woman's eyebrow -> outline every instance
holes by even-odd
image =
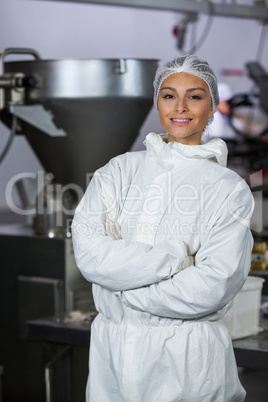
[[[186,90],[186,92],[190,92],[198,90],[200,90],[204,92],[205,92],[207,91],[203,88],[201,87],[198,87],[194,88],[190,88]],[[176,89],[175,88],[166,86],[167,87],[162,87],[160,91],[167,90],[176,91]]]
[[[169,90],[176,91],[176,89],[172,87],[162,87],[160,91],[165,90]]]
[[[190,92],[198,90],[200,90],[206,93],[206,90],[204,88],[200,87],[195,87],[197,88],[190,88],[186,90],[186,92]]]

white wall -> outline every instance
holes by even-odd
[[[32,48],[38,51],[44,59],[61,58],[115,58],[123,57],[146,58],[155,58],[160,60],[160,64],[176,55],[184,55],[176,46],[176,40],[172,33],[174,25],[182,19],[183,15],[171,12],[118,7],[56,1],[26,0],[1,0],[0,7],[0,50],[9,47],[25,47]],[[258,21],[233,18],[214,17],[208,37],[204,43],[196,53],[200,57],[205,58],[213,67],[220,81],[224,81],[232,85],[234,93],[247,91],[253,84],[247,77],[222,77],[222,70],[228,68],[239,69],[243,70],[245,62],[255,60],[262,27]],[[35,172],[42,168],[23,137],[16,137],[11,150],[0,167],[0,209],[6,208],[5,190],[8,180],[18,172]],[[133,149],[141,149],[144,137],[150,131],[161,131],[156,112],[153,108],[143,127]],[[200,37],[207,23],[208,17],[200,14],[196,33]],[[0,152],[8,136],[8,130],[0,121]],[[263,66],[268,66],[268,54],[267,49],[261,61]],[[188,34],[186,44],[186,50],[190,49],[190,39]]]

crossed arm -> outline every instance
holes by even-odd
[[[107,216],[107,204],[97,178],[93,178],[89,187],[74,217],[72,229],[74,249],[77,264],[84,277],[89,281],[114,291],[124,304],[135,309],[148,312],[159,316],[183,319],[192,319],[210,314],[221,309],[230,302],[243,285],[248,273],[250,265],[252,245],[252,238],[249,228],[249,222],[253,208],[253,200],[249,189],[242,180],[238,183],[215,216],[213,226],[209,233],[204,238],[201,246],[195,257],[194,267],[187,251],[187,245],[176,236],[164,242],[153,246],[140,242],[128,242],[123,239],[115,239],[105,233],[105,223]]]
[[[250,266],[253,241],[249,226],[249,220],[251,216],[253,204],[252,197],[246,188],[234,194],[236,207],[233,211],[228,210],[227,199],[219,213],[213,227],[204,240],[195,257],[195,266],[191,266],[167,279],[146,287],[115,293],[125,305],[135,309],[159,316],[180,319],[195,319],[212,314],[223,309],[234,297],[242,287],[248,274]]]
[[[83,276],[89,281],[107,288],[113,291],[118,291],[138,288],[156,283],[164,279],[171,278],[175,273],[188,266],[192,260],[187,253],[187,247],[185,243],[177,238],[173,238],[159,244],[153,246],[140,242],[129,242],[122,239],[116,239],[106,235],[105,228],[105,223],[107,215],[107,203],[99,186],[98,178],[94,177],[91,181],[90,185],[76,211],[73,221],[72,228],[72,232],[74,251],[77,264]]]

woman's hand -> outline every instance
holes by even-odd
[[[188,256],[188,263],[184,268],[183,266],[182,270],[185,269],[190,266],[194,266],[195,264],[195,257],[193,256]]]
[[[114,222],[108,219],[106,219],[105,224],[105,231],[106,235],[111,237],[115,239],[116,240],[118,239],[122,239],[121,234],[121,228],[118,222]]]

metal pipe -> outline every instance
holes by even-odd
[[[46,402],[53,402],[52,388],[51,383],[51,376],[52,378],[51,372],[54,365],[63,355],[70,351],[71,347],[72,346],[66,346],[58,353],[53,357],[51,361],[48,362],[45,366],[45,380],[46,398]]]
[[[204,1],[202,2],[194,0],[60,0],[63,1],[97,4],[98,5],[110,5],[117,6],[141,8],[172,11],[187,13],[189,12],[211,14],[211,9],[213,9],[213,15],[225,17],[231,17],[251,19],[264,21],[268,21],[268,9],[265,4],[261,5],[249,6],[232,3],[231,4],[223,3],[217,3],[213,1]]]

